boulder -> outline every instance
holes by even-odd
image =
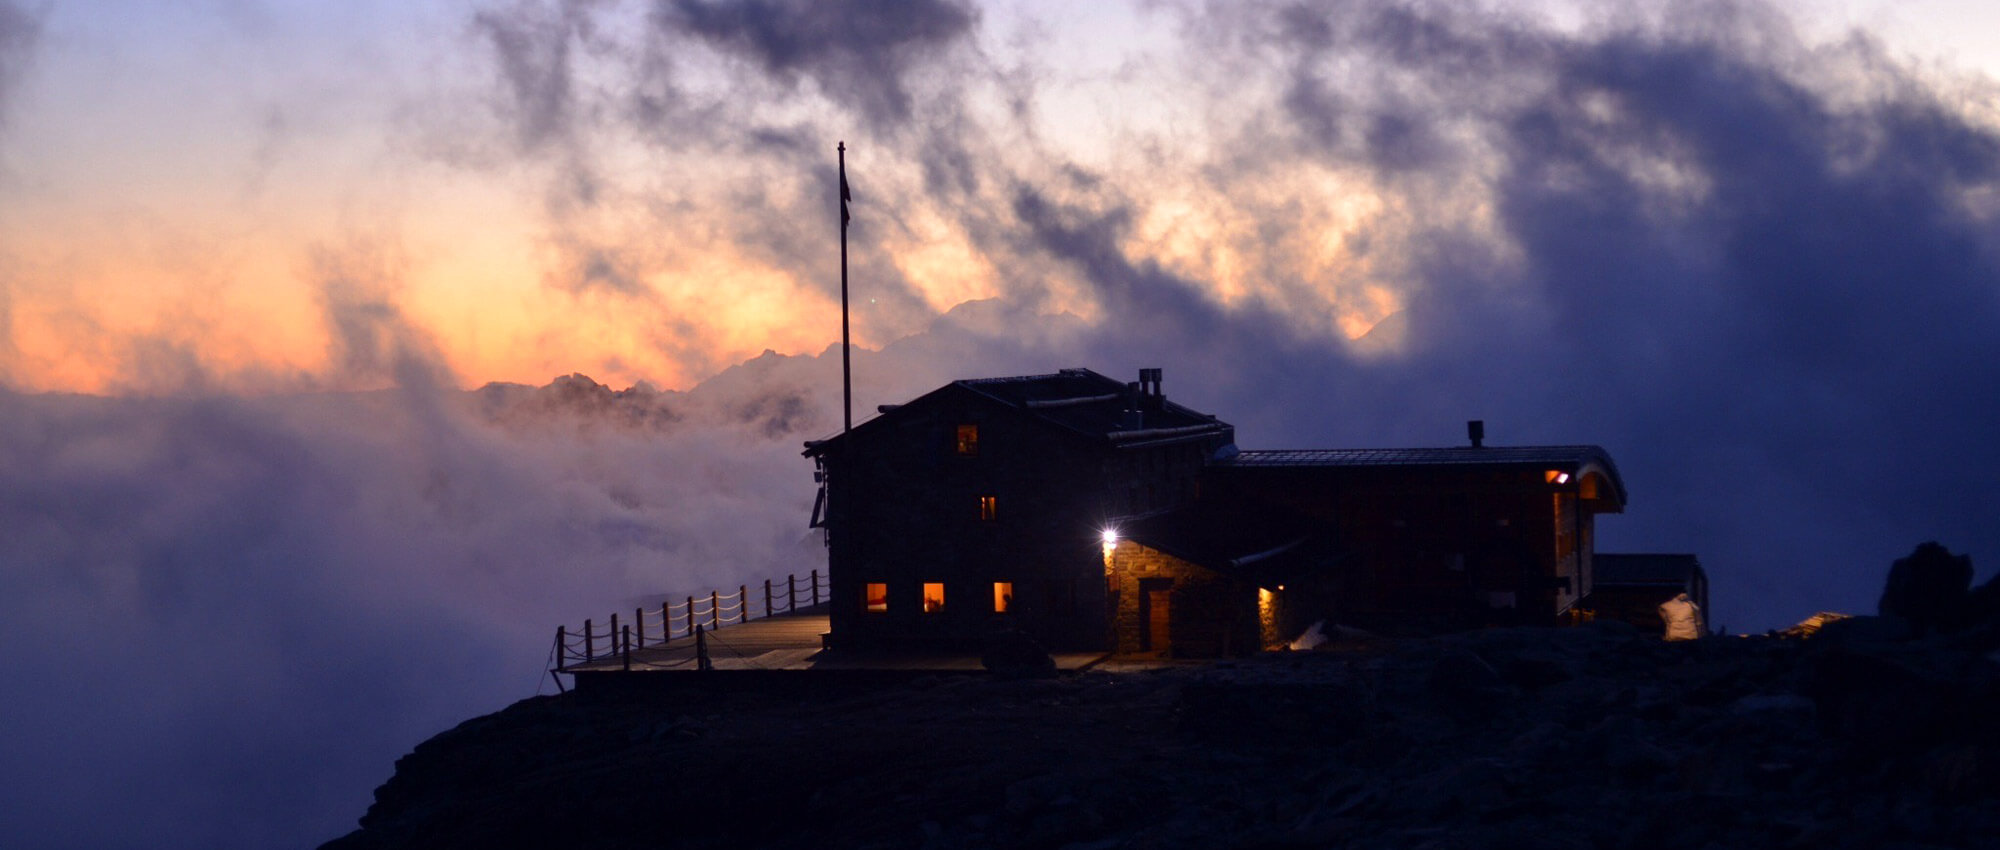
[[[1933,630],[1955,632],[1962,626],[1969,600],[1968,596],[1973,570],[1968,556],[1954,555],[1944,546],[1932,541],[1918,545],[1911,554],[1893,563],[1878,605],[1879,614],[1897,616],[1911,623],[1921,633]]]
[[[1057,673],[1057,665],[1046,649],[1025,633],[1014,629],[999,629],[986,634],[983,645],[982,666],[996,675],[1009,678],[1036,678],[1052,676]]]

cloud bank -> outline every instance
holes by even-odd
[[[328,839],[350,828],[397,754],[458,720],[537,692],[555,624],[797,570],[820,546],[803,528],[811,494],[793,447],[828,418],[755,362],[699,394],[626,394],[574,378],[542,390],[494,388],[479,394],[409,392],[241,398],[226,396],[129,399],[0,395],[0,525],[0,594],[10,601],[0,634],[14,650],[0,670],[24,688],[0,713],[13,733],[0,748],[9,764],[34,766],[9,780],[0,830],[34,847],[270,846]]]

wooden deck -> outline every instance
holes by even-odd
[[[710,661],[715,670],[882,670],[952,672],[980,672],[985,669],[978,654],[889,650],[824,650],[823,637],[829,630],[829,617],[823,614],[778,615],[731,625],[706,633]],[[698,667],[694,638],[686,637],[631,652],[630,672],[695,671]],[[586,674],[622,672],[628,669],[621,655],[566,666],[561,672]],[[1059,670],[1070,671],[1085,669],[1108,657],[1107,652],[1053,654]]]

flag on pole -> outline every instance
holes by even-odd
[[[849,222],[851,218],[849,211],[848,204],[852,200],[848,182],[844,170],[844,156],[841,163],[839,179],[840,183],[839,191],[841,206],[842,224],[844,228]]]
[[[848,234],[850,192],[845,172],[845,146],[842,140],[837,146],[839,169],[839,190],[841,213],[840,244],[842,353],[843,395],[843,434],[852,429],[851,342],[849,320],[849,304],[848,291],[849,285],[847,248]]]

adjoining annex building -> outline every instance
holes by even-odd
[[[1586,619],[1593,584],[1595,516],[1624,510],[1626,491],[1610,456],[1598,446],[1487,446],[1481,422],[1469,422],[1466,446],[1411,449],[1238,450],[1232,425],[1166,399],[1160,369],[1143,369],[1131,384],[1082,368],[1049,374],[954,381],[829,439],[805,444],[821,485],[811,524],[826,531],[831,589],[829,646],[973,647],[997,629],[1020,630],[1051,650],[1095,650],[1205,657],[1253,652],[1289,640],[1317,620],[1401,635],[1502,623],[1556,623]]]

